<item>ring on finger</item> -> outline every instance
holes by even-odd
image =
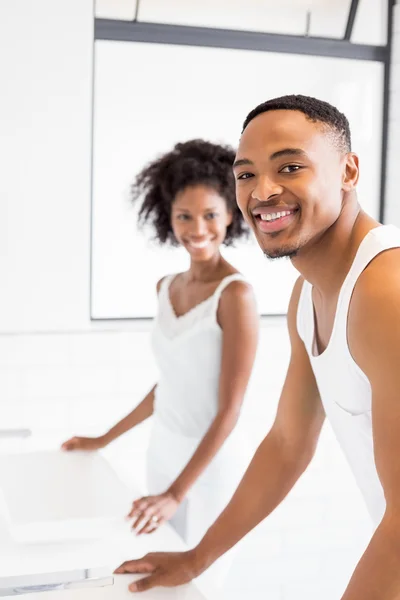
[[[154,514],[151,518],[151,521],[156,524],[159,522],[159,517],[158,517],[155,515]]]

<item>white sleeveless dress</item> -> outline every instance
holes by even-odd
[[[348,272],[339,294],[333,329],[329,343],[324,352],[318,354],[316,347],[312,293],[312,286],[308,281],[304,281],[298,307],[297,322],[298,332],[304,343],[315,375],[326,415],[345,454],[365,501],[375,526],[381,521],[385,508],[385,500],[383,490],[376,469],[374,457],[371,406],[372,395],[370,382],[364,373],[355,362],[350,352],[347,341],[347,323],[350,300],[358,278],[372,260],[383,251],[400,247],[400,230],[393,226],[379,226],[369,232],[361,242],[351,267]]]
[[[217,321],[217,309],[222,292],[233,281],[244,280],[240,274],[234,274],[222,280],[213,295],[180,317],[176,316],[170,301],[169,288],[174,276],[168,276],[162,282],[159,293],[159,307],[152,334],[153,350],[159,370],[159,377],[155,394],[155,406],[152,431],[148,453],[147,469],[148,487],[151,494],[163,493],[188,463],[216,415],[218,408],[218,395],[223,333]],[[251,458],[247,449],[248,443],[239,419],[239,423],[210,464],[195,483],[170,523],[190,546],[196,545],[229,501],[238,485]]]

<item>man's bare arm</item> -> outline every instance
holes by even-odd
[[[283,500],[302,474],[312,459],[324,419],[324,415],[316,383],[304,345],[297,332],[296,322],[298,301],[301,285],[300,280],[295,286],[288,312],[288,323],[291,345],[291,358],[274,423],[270,431],[259,447],[230,503],[201,541],[197,549],[197,554],[202,569],[223,554],[270,514]]]

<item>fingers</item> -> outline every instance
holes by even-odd
[[[130,516],[134,518],[132,525],[132,529],[135,529],[138,533],[144,528],[155,514],[156,510],[156,504],[151,497],[145,497],[135,502],[130,514]]]
[[[132,518],[138,515],[146,509],[148,505],[148,497],[144,497],[137,500],[132,503],[132,507],[130,511],[127,516],[131,518]]]
[[[159,518],[158,516],[153,514],[154,515],[149,515],[145,521],[143,518],[143,520],[137,528],[136,530],[138,535],[144,534],[146,529],[150,529],[152,530],[158,527],[159,523]]]
[[[187,553],[150,553],[141,559],[137,560],[128,561],[124,563],[113,572],[117,574],[124,573],[146,575],[146,576],[133,582],[129,586],[130,592],[141,592],[149,590],[157,586],[172,587],[184,584],[190,581],[196,576],[187,559]]]
[[[142,574],[151,573],[155,570],[155,566],[148,557],[147,555],[141,559],[126,561],[119,566],[114,572],[116,574],[122,574],[126,573],[135,574]]]
[[[155,573],[130,584],[128,589],[132,592],[142,592],[147,591],[157,586],[162,585],[162,579],[159,573]]]
[[[141,513],[132,525],[132,529],[135,529],[138,535],[141,534],[144,528],[149,525],[153,525],[153,526],[157,523],[158,519],[157,515],[155,514],[154,507],[151,506]]]
[[[77,437],[73,437],[62,444],[61,448],[64,450],[72,450],[76,448],[78,446],[79,442],[78,438]]]
[[[157,517],[157,522],[152,519],[148,522],[146,526],[142,528],[142,530],[138,533],[143,534],[148,534],[152,533],[160,528],[161,525],[165,522],[165,518],[161,517]]]
[[[150,533],[156,530],[165,520],[165,519],[162,513],[162,504],[160,501],[159,497],[150,496],[148,497],[144,497],[134,502],[131,510],[127,517],[128,518],[133,518],[132,530],[135,530],[137,535],[140,535],[144,533]]]

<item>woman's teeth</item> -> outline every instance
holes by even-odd
[[[293,213],[295,211],[279,211],[281,212],[263,214],[259,214],[262,221],[272,221],[289,215]]]
[[[202,249],[206,247],[209,243],[209,240],[205,240],[201,242],[195,242],[191,241],[189,242],[190,246],[191,246],[196,249]]]

